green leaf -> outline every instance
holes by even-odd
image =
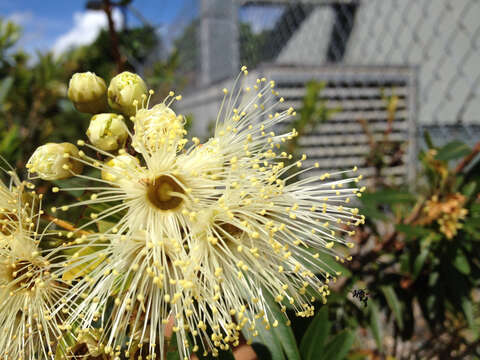
[[[280,343],[286,355],[288,360],[300,360],[300,354],[297,345],[296,340],[291,327],[286,325],[285,321],[282,321],[282,319],[286,319],[285,315],[280,311],[279,307],[271,295],[267,293],[266,297],[269,308],[273,315],[273,318],[277,319],[278,323],[278,327],[270,327],[276,337]]]
[[[215,359],[222,360],[235,360],[234,356],[231,350],[227,351],[220,351],[217,358]]]
[[[455,159],[461,158],[467,155],[471,152],[471,148],[467,145],[460,141],[456,140],[447,144],[438,150],[438,152],[435,158],[438,160],[447,161]]]
[[[403,330],[403,321],[402,314],[401,305],[395,292],[392,286],[382,286],[381,289],[393,314],[400,329],[401,330]]]
[[[99,232],[102,233],[104,233],[113,228],[116,224],[116,223],[106,221],[102,220],[99,220],[96,224]]]
[[[420,252],[420,253],[415,259],[413,266],[413,271],[412,275],[415,280],[418,276],[426,260],[429,253],[429,249],[427,248],[423,248]]]
[[[355,337],[354,333],[350,331],[343,331],[335,336],[327,345],[325,349],[322,353],[317,353],[317,359],[322,360],[341,360],[345,358],[353,344]]]
[[[407,235],[410,238],[424,237],[429,235],[433,232],[429,229],[425,228],[421,226],[416,226],[404,224],[397,224],[395,226],[398,231],[403,233]]]
[[[416,199],[414,195],[406,191],[396,190],[386,189],[388,190],[381,190],[376,192],[370,193],[365,193],[361,196],[364,198],[363,201],[371,201],[375,202],[379,204],[389,204],[409,202],[415,202]]]
[[[328,308],[324,305],[317,314],[306,331],[301,341],[300,347],[300,351],[302,360],[316,360],[316,354],[321,353],[325,342],[327,338],[330,331],[331,325],[328,319]]]
[[[373,206],[367,202],[364,202],[365,206],[362,206],[362,214],[368,219],[376,219],[384,221],[388,221],[388,217],[385,214],[385,213],[377,209],[376,206]],[[362,196],[362,201],[365,200]]]
[[[377,345],[378,350],[381,352],[383,347],[382,336],[382,330],[380,321],[379,316],[378,306],[375,301],[371,300],[369,304],[370,316],[370,326],[372,333]]]
[[[9,92],[11,87],[13,84],[13,77],[9,76],[8,76],[1,81],[0,86],[0,107],[2,106]]]
[[[325,271],[329,272],[334,277],[338,276],[342,276],[351,277],[351,272],[347,268],[343,266],[331,255],[327,253],[315,251],[314,249],[310,248],[305,250],[313,255],[318,253],[318,258],[311,257],[306,261],[301,261],[305,266],[308,269],[315,272],[315,268],[318,267],[325,269]],[[340,273],[340,275],[336,274]]]
[[[475,181],[471,181],[462,188],[462,194],[469,198],[475,193],[476,185],[477,185]]]
[[[179,355],[177,340],[176,333],[173,333],[172,337],[168,340],[168,345],[166,355],[166,360],[180,360],[180,353]]]
[[[282,346],[274,332],[270,330],[265,329],[265,327],[261,320],[257,319],[255,321],[255,326],[259,336],[254,337],[252,332],[249,328],[249,325],[245,326],[242,331],[246,339],[250,339],[255,343],[259,343],[265,346],[269,351],[271,356],[271,360],[284,360],[286,359],[283,351]]]
[[[462,296],[461,301],[462,310],[463,310],[465,317],[470,328],[474,328],[475,326],[475,321],[472,304],[469,298],[465,296]]]
[[[458,248],[453,264],[458,271],[465,275],[471,274],[470,273],[470,266],[466,257],[464,253],[459,249]]]
[[[435,148],[429,132],[428,131],[424,131],[424,139],[429,149]]]

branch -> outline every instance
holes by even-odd
[[[74,232],[83,235],[88,235],[92,233],[87,231],[82,230],[78,230],[75,226],[68,222],[57,218],[52,216],[48,214],[43,214],[42,217],[49,221],[53,222],[53,223],[62,228],[66,230]]]
[[[117,33],[115,29],[115,26],[112,14],[112,4],[110,0],[103,0],[104,4],[103,8],[106,14],[108,20],[109,32],[111,41],[111,45],[112,55],[116,63],[117,67],[117,72],[119,73],[123,71],[124,62],[119,50],[119,45]]]
[[[456,175],[457,174],[463,170],[475,157],[476,155],[480,153],[480,142],[478,142],[474,147],[471,152],[470,154],[469,154],[460,162],[455,170]]]

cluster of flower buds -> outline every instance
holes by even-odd
[[[70,80],[68,90],[68,96],[78,111],[93,114],[86,135],[93,146],[103,151],[119,151],[119,159],[112,159],[108,165],[110,167],[120,166],[128,155],[120,153],[126,144],[129,132],[123,116],[134,119],[136,135],[134,141],[137,147],[142,146],[147,147],[159,138],[167,134],[171,138],[183,137],[183,117],[177,117],[173,111],[163,104],[158,105],[151,109],[143,108],[148,93],[146,84],[139,75],[128,72],[123,72],[112,78],[108,87],[102,78],[91,72],[75,73]],[[83,166],[78,156],[81,154],[75,145],[68,143],[49,143],[38,148],[32,156],[27,165],[31,173],[36,173],[39,178],[50,181],[68,178],[82,172]],[[113,182],[112,176],[108,175],[108,180]],[[145,143],[141,146],[139,140]]]

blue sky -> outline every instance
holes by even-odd
[[[86,0],[0,0],[0,17],[10,19],[23,26],[23,35],[18,46],[31,54],[38,50],[44,52],[50,50],[57,54],[72,46],[89,43],[95,38],[101,28],[106,27],[106,19],[104,13],[99,11],[86,11],[85,6]],[[179,27],[187,24],[197,13],[197,0],[134,0],[132,4],[150,23],[158,27],[160,33],[168,37],[178,33]],[[239,16],[241,20],[251,22],[255,31],[260,31],[266,27],[271,27],[281,13],[281,9],[277,7],[258,8],[252,7],[245,7],[240,11]],[[129,11],[127,19],[129,27],[139,23],[137,18]],[[118,12],[114,14],[119,24],[122,18],[121,14]]]
[[[99,28],[105,26],[104,13],[85,10],[86,0],[0,0],[0,17],[13,20],[23,26],[23,35],[19,45],[28,52],[52,50],[60,46],[60,50],[69,45],[88,40],[97,33]],[[177,18],[190,16],[193,10],[189,9],[192,5],[193,0],[177,0],[171,1],[149,0],[134,0],[133,5],[149,22],[155,25],[164,25],[160,28],[167,28],[169,24]],[[127,19],[130,25],[140,23],[130,12]],[[121,19],[119,12],[116,19]]]

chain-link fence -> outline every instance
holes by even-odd
[[[325,90],[326,106],[339,108],[342,113],[332,120],[339,130],[344,126],[351,139],[359,139],[359,122],[366,121],[381,133],[385,127],[377,124],[388,122],[388,102],[383,94],[390,91],[400,102],[392,134],[399,133],[399,141],[409,142],[416,149],[423,146],[422,133],[427,129],[439,144],[456,137],[472,144],[480,139],[480,0],[300,0],[296,1],[274,0],[191,0],[188,9],[196,8],[197,13],[174,42],[182,55],[183,69],[190,71],[189,88],[182,110],[192,113],[200,127],[206,129],[209,119],[213,117],[219,97],[213,88],[219,89],[223,80],[232,78],[242,64],[261,74],[271,72],[281,67],[288,76],[288,82],[297,87],[309,81],[309,70],[313,79],[330,83]],[[290,100],[297,105],[301,105],[301,89]],[[415,161],[411,153],[404,161]],[[343,76],[345,72],[355,75]],[[318,143],[320,148],[326,144]]]

